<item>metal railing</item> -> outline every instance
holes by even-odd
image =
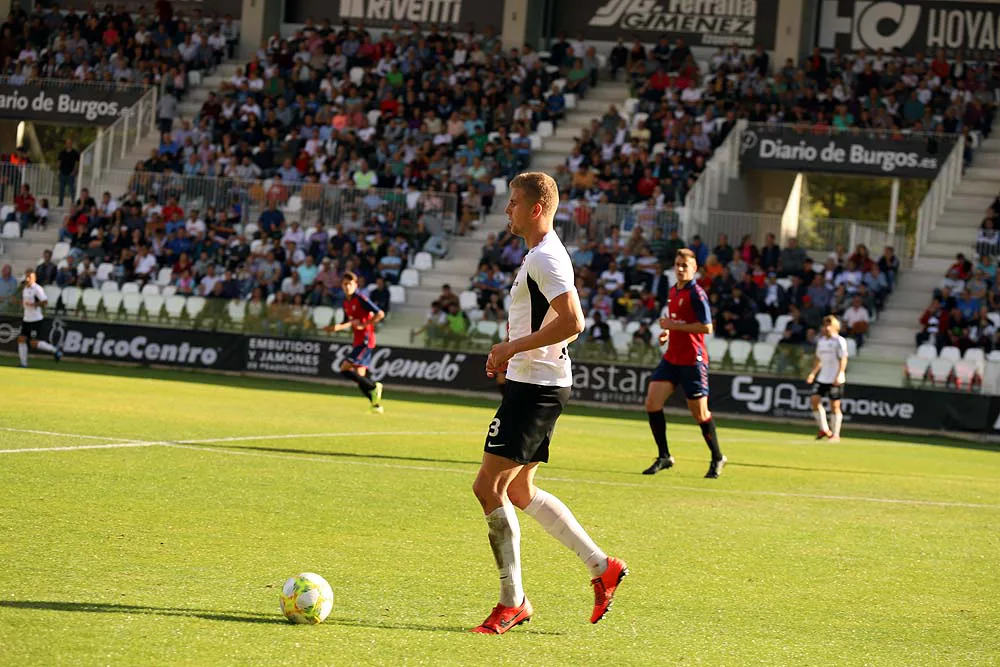
[[[918,210],[916,236],[913,257],[916,262],[919,258],[920,252],[944,211],[947,202],[962,179],[963,173],[964,152],[965,142],[963,137],[959,137],[958,141],[953,146],[937,177],[933,182]]]
[[[647,240],[651,239],[653,229],[658,228],[663,230],[666,237],[674,228],[681,232],[683,209],[656,208],[645,203],[630,205],[606,204],[590,204],[584,201],[575,200],[561,202],[555,218],[555,226],[564,244],[571,245],[580,243],[588,239],[602,240],[609,234],[611,227],[617,226],[626,238],[636,226],[641,227]]]
[[[50,208],[55,208],[57,204],[59,181],[58,174],[56,170],[46,165],[37,164],[17,165],[6,163],[0,163],[0,204],[12,204],[22,185],[26,184],[30,186],[31,194],[38,200],[49,199]],[[76,194],[72,191],[67,191],[68,198],[72,199]]]
[[[96,88],[102,90],[125,91],[132,91],[137,92],[141,89],[147,88],[147,84],[132,82],[93,80],[83,80],[72,78],[38,77],[18,75],[0,75],[0,86],[9,86],[14,87],[26,85],[33,85],[43,87],[49,92],[57,92],[64,89],[69,90],[84,88]]]
[[[80,189],[87,187],[93,192],[97,192],[103,182],[104,174],[114,168],[121,161],[139,144],[157,133],[157,105],[160,93],[158,86],[150,86],[148,91],[114,123],[98,132],[96,140],[81,152],[79,172],[76,182],[77,191],[74,196],[79,196]]]
[[[826,253],[834,251],[841,247],[851,254],[858,244],[865,244],[873,255],[878,255],[885,246],[892,245],[899,257],[907,257],[916,240],[901,230],[890,234],[888,221],[866,221],[832,218],[808,219],[800,218],[795,236],[800,247],[812,251]],[[780,240],[781,236],[782,215],[723,211],[711,211],[701,239],[710,247],[715,246],[721,234],[726,234],[730,245],[738,247],[745,236],[749,235],[753,243],[759,247],[765,242],[767,234],[772,233]],[[815,261],[822,263],[826,257],[813,257]],[[684,238],[689,243],[691,238]]]
[[[273,200],[289,217],[308,224],[320,219],[327,226],[342,222],[348,227],[362,225],[374,216],[391,228],[405,217],[422,219],[431,233],[456,232],[459,213],[458,195],[451,193],[408,191],[400,189],[372,188],[365,190],[316,183],[282,182],[272,179],[267,180],[193,176],[171,173],[118,170],[102,172],[99,183],[100,189],[91,191],[95,198],[107,190],[117,197],[132,191],[145,201],[154,195],[162,205],[171,197],[176,197],[184,210],[214,208],[223,214],[235,204],[240,206],[244,222],[256,222],[258,216]]]
[[[698,228],[707,223],[710,210],[717,207],[721,196],[727,193],[730,180],[739,176],[742,135],[748,124],[746,120],[739,120],[721,145],[716,149],[707,163],[704,170],[686,196],[683,217],[684,228],[682,236],[686,237],[701,233]]]

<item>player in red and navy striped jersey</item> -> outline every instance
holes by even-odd
[[[343,306],[345,317],[344,322],[326,327],[327,332],[337,332],[347,329],[353,329],[353,345],[351,353],[341,366],[341,374],[358,385],[362,394],[370,400],[373,412],[383,413],[381,402],[383,387],[382,383],[373,381],[369,376],[369,368],[376,343],[375,338],[375,325],[385,317],[385,313],[369,299],[358,291],[358,282],[355,274],[349,271],[342,275],[342,288],[346,298]]]
[[[705,440],[711,452],[711,462],[706,478],[718,478],[727,460],[720,450],[714,421],[708,407],[709,386],[708,375],[709,360],[704,336],[713,334],[713,327],[708,297],[704,291],[694,280],[697,262],[693,252],[684,248],[676,254],[675,265],[676,284],[670,291],[666,316],[660,319],[661,329],[660,344],[669,343],[663,359],[652,374],[645,403],[651,430],[658,449],[657,460],[642,473],[650,475],[673,466],[674,462],[668,447],[663,406],[679,384],[685,393],[690,412],[700,425]]]

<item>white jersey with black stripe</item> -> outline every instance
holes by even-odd
[[[822,384],[833,384],[838,378],[841,360],[849,355],[846,339],[838,334],[834,336],[822,336],[817,339],[817,346],[816,353],[821,365],[816,381]],[[845,378],[840,378],[840,383],[844,382]]]
[[[513,283],[509,311],[509,340],[520,339],[540,329],[557,316],[549,304],[555,298],[575,288],[573,266],[569,254],[554,231],[549,231],[535,247],[528,251]],[[530,350],[514,355],[510,360],[506,376],[510,380],[544,386],[572,387],[572,372],[568,349],[569,339],[559,343]]]

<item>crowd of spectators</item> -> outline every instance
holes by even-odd
[[[880,257],[871,256],[867,247],[859,244],[850,254],[842,246],[820,258],[812,259],[793,237],[781,248],[772,233],[759,248],[750,234],[743,237],[734,247],[723,233],[712,248],[696,235],[689,242],[680,238],[677,228],[647,227],[638,224],[625,234],[616,226],[609,227],[606,235],[590,236],[569,248],[574,266],[576,284],[589,324],[579,342],[585,346],[593,344],[613,354],[609,321],[635,322],[632,342],[641,348],[651,348],[656,342],[652,333],[674,283],[673,260],[678,249],[691,248],[700,265],[696,280],[709,296],[716,336],[731,340],[759,341],[771,335],[771,341],[801,348],[813,345],[823,317],[831,313],[842,319],[844,334],[861,347],[871,324],[891,293],[901,264],[892,247],[884,248]],[[477,295],[477,303],[469,311],[473,321],[480,319],[503,321],[503,301],[525,250],[519,239],[503,232],[499,237],[491,235],[483,248],[478,271],[469,286]],[[760,314],[768,315],[771,323],[787,322],[776,331],[761,331]]]
[[[919,319],[921,329],[916,336],[916,345],[933,344],[939,354],[944,347],[957,347],[963,355],[967,350],[978,348],[987,354],[1000,347],[1000,287],[997,282],[997,258],[1000,254],[1000,233],[997,229],[1000,218],[1000,196],[987,209],[975,242],[975,262],[960,252],[933,293],[931,300]]]
[[[669,212],[682,204],[710,158],[740,118],[753,122],[805,124],[813,133],[848,128],[988,136],[996,111],[994,90],[1000,83],[1000,66],[995,63],[966,63],[960,56],[949,62],[940,51],[929,61],[922,55],[907,59],[898,53],[823,54],[818,49],[797,65],[790,59],[780,66],[771,64],[769,55],[760,46],[752,52],[724,47],[701,65],[680,37],[672,45],[665,36],[651,49],[638,40],[629,48],[621,39],[608,56],[609,67],[615,77],[624,72],[637,105],[627,110],[614,105],[582,131],[565,163],[554,173],[563,197],[593,204],[633,204],[645,202],[657,210]],[[966,142],[966,163],[971,159],[975,140]],[[553,52],[570,44],[562,36],[552,48]]]
[[[108,5],[103,11],[63,12],[55,2],[44,9],[39,7],[29,14],[19,5],[13,6],[5,22],[0,27],[0,61],[3,73],[12,82],[22,82],[35,78],[50,78],[89,82],[165,84],[181,94],[187,87],[187,72],[211,67],[232,53],[238,39],[237,28],[231,16],[209,16],[196,8],[189,17],[175,12],[169,0],[158,0],[151,11],[141,6],[134,14]]]
[[[344,299],[339,278],[347,270],[359,276],[359,289],[387,312],[391,311],[389,286],[397,282],[413,256],[432,237],[420,220],[413,222],[405,216],[392,228],[374,223],[348,227],[341,223],[326,228],[319,220],[303,223],[297,218],[288,219],[275,198],[270,200],[251,223],[244,223],[246,215],[238,201],[226,210],[185,208],[177,197],[169,196],[162,203],[153,196],[144,200],[131,192],[120,199],[105,191],[96,201],[84,187],[60,232],[60,241],[70,245],[65,261],[55,263],[49,250],[36,270],[40,284],[83,288],[102,287],[102,281],[159,285],[165,295],[203,296],[213,300],[213,307],[219,312],[232,300],[264,303],[267,308],[341,306]],[[284,317],[272,316],[271,321],[285,321]]]
[[[331,185],[367,190],[374,188],[453,193],[458,232],[463,233],[493,204],[495,177],[508,180],[528,166],[532,155],[532,134],[541,122],[559,123],[565,112],[565,93],[584,95],[597,81],[598,62],[591,47],[588,56],[567,50],[556,68],[544,61],[529,47],[504,51],[492,28],[481,34],[456,35],[452,30],[393,30],[375,39],[362,24],[334,26],[327,20],[317,24],[310,20],[291,38],[272,37],[217,92],[213,90],[194,119],[164,119],[161,145],[149,159],[135,166],[140,171],[247,180],[265,178],[291,188]],[[552,86],[559,77],[566,81],[564,89]]]

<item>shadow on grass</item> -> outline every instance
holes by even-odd
[[[159,607],[139,605],[87,602],[70,602],[31,600],[1,600],[0,608],[103,614],[128,614],[195,618],[215,621],[260,624],[268,624],[293,625],[288,621],[281,617],[277,610],[272,614],[249,612],[220,613],[215,611],[176,607]],[[436,632],[467,633],[469,628],[464,627],[414,623],[374,622],[367,622],[357,619],[341,619],[331,616],[323,624],[382,630],[398,630]],[[517,633],[548,635],[558,635],[563,634],[557,632],[535,631],[524,628]]]
[[[223,450],[241,450],[253,452],[292,454],[337,458],[349,458],[428,463],[455,464],[473,466],[478,466],[481,462],[477,460],[463,460],[440,458],[364,453],[312,450],[296,448],[279,448],[275,447],[220,445],[209,443],[198,443],[197,448],[211,448]]]
[[[262,391],[278,391],[351,397],[363,402],[355,387],[293,378],[244,376],[215,374],[185,369],[165,369],[136,366],[101,364],[76,361],[64,361],[60,364],[45,358],[31,360],[32,366],[79,374],[124,377],[136,379],[182,382],[195,382],[201,384]],[[482,397],[475,397],[408,391],[388,386],[387,398],[414,403],[495,410],[500,398],[493,382],[484,377],[482,386],[470,388],[484,390]],[[869,430],[858,431],[865,440],[896,442],[904,441],[930,445],[996,452],[1000,450],[997,444],[950,438],[944,435],[936,436],[910,435]],[[724,428],[732,428],[771,434],[778,432],[812,437],[816,428],[811,423],[780,423],[744,420],[737,418],[719,418],[718,423]],[[645,422],[647,417],[643,410],[626,410],[610,406],[606,408],[571,404],[565,414],[587,417],[624,419]],[[16,357],[0,356],[0,367],[16,367]],[[686,423],[689,419],[685,416],[672,418]],[[683,404],[671,402],[670,407],[679,407]]]

